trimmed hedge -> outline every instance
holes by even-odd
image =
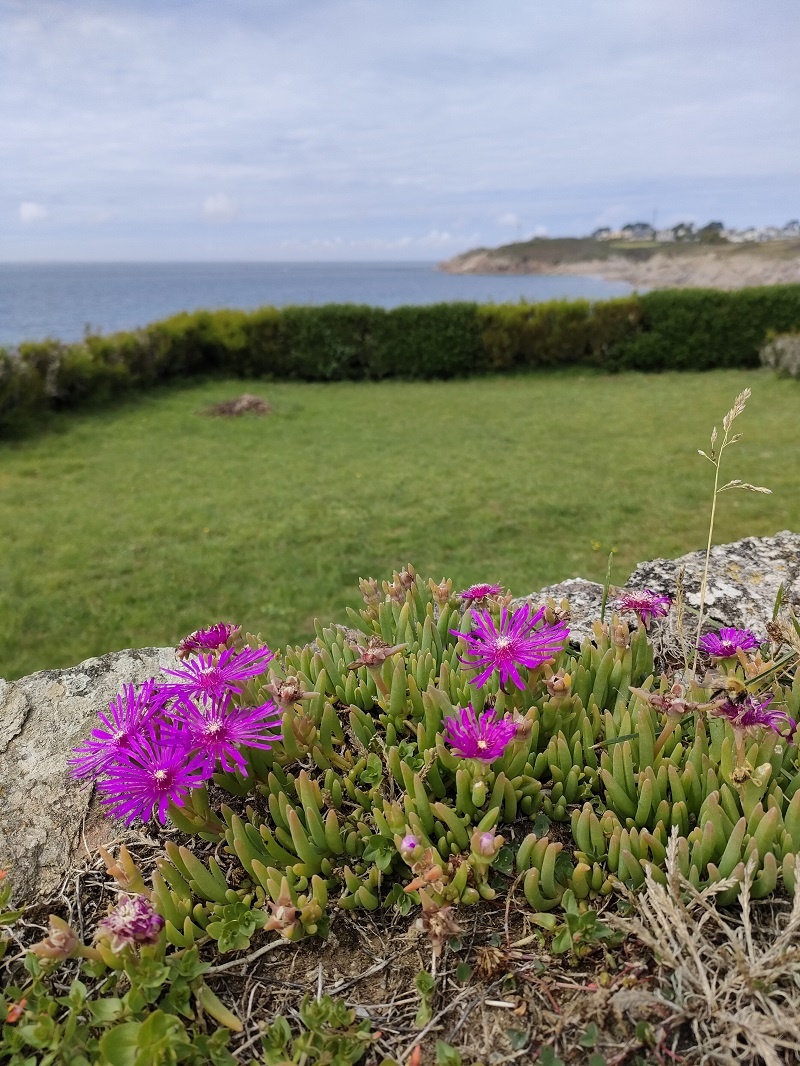
[[[800,328],[800,284],[724,292],[713,290],[662,291],[596,303],[578,300],[531,304],[484,305],[457,303],[391,309],[335,304],[316,307],[263,308],[251,313],[232,310],[180,314],[137,331],[89,338],[73,345],[51,340],[22,344],[16,352],[0,350],[0,425],[59,409],[104,400],[125,390],[145,388],[180,377],[211,375],[322,381],[403,378],[427,379],[581,365],[613,371],[705,370],[722,367],[756,367],[759,349],[769,331],[784,332]]]

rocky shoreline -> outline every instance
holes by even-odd
[[[621,281],[641,289],[706,288],[732,290],[755,286],[800,283],[800,257],[782,258],[767,257],[757,253],[732,255],[713,251],[678,256],[656,253],[647,259],[635,260],[621,255],[575,262],[551,261],[506,255],[500,252],[482,250],[463,254],[438,265],[443,271],[456,274],[521,274],[594,276],[606,280]]]

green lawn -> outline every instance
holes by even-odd
[[[425,575],[453,577],[457,588],[478,580],[500,581],[520,594],[575,574],[601,580],[610,548],[617,550],[614,578],[621,582],[639,560],[699,548],[705,541],[712,468],[697,455],[739,391],[749,384],[755,395],[737,425],[745,439],[727,453],[726,475],[770,486],[773,497],[730,491],[720,499],[717,541],[800,528],[800,386],[762,372],[603,376],[566,374],[494,378],[442,383],[310,384],[218,382],[152,392],[109,410],[66,416],[40,436],[1,445],[0,490],[0,676],[11,678],[123,647],[171,644],[194,628],[218,619],[236,619],[275,646],[308,638],[314,617],[335,618],[358,601],[358,576],[384,577],[409,560]],[[197,415],[203,407],[246,390],[265,396],[275,409],[268,418],[214,419]]]

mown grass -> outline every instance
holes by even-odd
[[[216,419],[199,416],[200,409],[244,391],[235,380],[158,390],[114,408],[58,418],[42,435],[0,445],[0,675],[11,679],[37,669],[61,667],[118,648],[169,644],[206,622],[234,618],[275,646],[308,638],[314,617],[341,618],[346,604],[358,605],[358,576],[386,577],[409,560],[424,574],[453,577],[457,588],[478,580],[502,581],[518,595],[575,574],[602,580],[608,550],[616,549],[614,578],[621,582],[640,559],[676,555],[705,545],[712,468],[696,454],[739,391],[749,385],[754,396],[738,424],[745,439],[730,452],[725,474],[773,487],[773,497],[731,491],[720,498],[717,541],[800,528],[798,385],[760,372],[728,371],[707,374],[621,375],[558,374],[433,383],[246,384],[274,406],[266,418]]]

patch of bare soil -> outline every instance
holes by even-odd
[[[266,415],[271,413],[272,408],[265,400],[252,394],[245,393],[234,399],[221,402],[204,409],[203,414],[216,417],[239,417],[246,414]]]

